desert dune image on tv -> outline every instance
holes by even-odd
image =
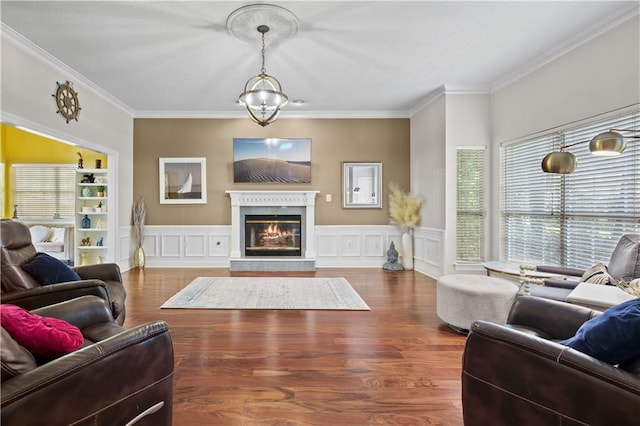
[[[234,138],[233,143],[234,167],[234,183],[311,183],[311,139],[255,138]]]

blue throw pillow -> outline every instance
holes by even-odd
[[[47,285],[56,283],[81,280],[81,277],[73,270],[61,261],[45,253],[38,253],[32,261],[22,265],[22,269],[31,275],[36,281],[42,285]]]
[[[640,299],[633,299],[607,309],[604,313],[584,323],[578,330],[575,336],[559,343],[613,365],[620,364],[630,361],[640,356]]]

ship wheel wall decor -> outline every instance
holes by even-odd
[[[57,86],[56,92],[52,95],[55,99],[58,110],[57,113],[60,113],[63,118],[65,118],[68,124],[70,120],[74,120],[78,121],[79,112],[81,108],[79,104],[78,95],[71,82],[67,81],[63,83],[56,82]]]

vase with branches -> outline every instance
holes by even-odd
[[[145,231],[146,213],[146,205],[143,197],[140,197],[134,204],[132,209],[133,223],[132,234],[135,245],[134,256],[134,266],[140,269],[144,269],[146,262],[146,257],[143,246],[145,238],[144,229]]]
[[[400,226],[403,232],[402,239],[402,263],[405,269],[413,269],[413,237],[412,239],[413,230],[418,224],[420,220],[420,213],[423,202],[420,198],[409,193],[403,190],[395,183],[390,183],[389,186],[390,193],[389,198],[389,205],[390,223]]]

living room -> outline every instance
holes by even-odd
[[[228,272],[232,206],[227,190],[318,190],[315,201],[316,263],[320,275],[346,276],[375,298],[375,289],[368,290],[367,279],[381,287],[423,285],[419,301],[434,312],[434,280],[443,275],[459,272],[483,274],[482,262],[459,262],[457,250],[457,152],[460,147],[478,147],[486,149],[485,260],[505,259],[503,238],[503,226],[501,149],[504,145],[598,121],[638,112],[640,103],[639,26],[637,2],[621,3],[595,32],[582,32],[544,52],[530,52],[528,67],[508,70],[501,79],[477,90],[456,87],[457,82],[442,81],[435,90],[423,94],[408,114],[386,116],[322,115],[307,117],[290,105],[273,124],[262,128],[247,118],[193,114],[156,116],[128,105],[35,44],[3,20],[2,43],[2,123],[25,128],[104,154],[109,167],[111,191],[114,240],[107,260],[117,263],[125,274],[129,292],[130,324],[165,315],[156,307],[196,276]],[[233,181],[232,139],[246,137],[312,139],[312,176],[309,184],[238,184]],[[424,199],[420,225],[413,230],[415,271],[391,277],[380,273],[390,241],[401,246],[401,229],[389,223],[386,192],[392,181]],[[175,157],[206,158],[207,204],[163,204],[159,198],[158,159]],[[343,209],[342,204],[342,165],[344,161],[383,162],[383,209]],[[144,273],[133,269],[134,245],[131,234],[131,208],[143,196],[147,205],[146,243],[147,269]],[[65,122],[56,112],[51,96],[56,82],[73,81],[83,106],[78,121]],[[465,339],[442,330],[434,313],[427,319],[436,340],[459,355]],[[196,315],[170,314],[177,333],[194,325]],[[293,321],[300,316],[265,317],[237,314],[251,321]],[[388,313],[394,317],[425,316],[414,306]],[[222,332],[225,320],[206,316]],[[361,352],[385,343],[366,341]],[[175,352],[196,349],[181,341]],[[247,61],[249,69],[257,68],[257,54]],[[12,205],[5,202],[3,215],[10,218]],[[178,389],[187,390],[177,369]],[[458,424],[454,413],[442,424]],[[397,288],[399,294],[411,299],[409,290]],[[188,411],[189,401],[182,401],[182,412]],[[349,339],[347,330],[335,340]],[[261,374],[281,374],[265,368]],[[208,403],[215,404],[215,396],[209,395]],[[542,158],[532,158],[530,162],[538,164]],[[392,295],[381,304],[394,302]],[[200,360],[206,365],[207,351]],[[455,370],[454,363],[443,368]],[[637,143],[628,145],[628,154]],[[348,315],[338,317],[348,323]],[[159,267],[175,268],[167,272]],[[366,321],[356,323],[367,328]]]

